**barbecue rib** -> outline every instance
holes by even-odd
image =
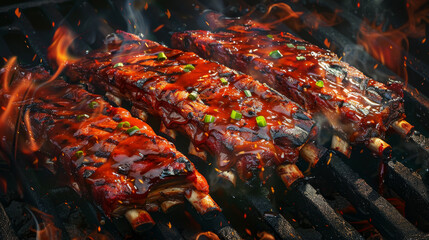
[[[263,179],[271,175],[276,166],[297,162],[300,148],[317,133],[310,116],[297,105],[268,87],[246,75],[240,74],[222,65],[202,59],[195,54],[167,48],[153,41],[141,39],[134,35],[118,31],[119,35],[108,36],[106,48],[91,53],[79,61],[68,66],[68,74],[71,78],[86,82],[120,98],[128,100],[136,107],[159,117],[167,128],[178,130],[188,136],[196,148],[208,151],[215,156],[217,165],[220,170],[235,170],[243,181],[248,181],[258,176]]]
[[[19,131],[19,141],[16,147],[23,155],[31,146],[31,140],[37,140],[40,148],[35,153],[41,164],[43,159],[51,159],[47,162],[54,163],[57,171],[64,171],[58,176],[65,178],[73,188],[93,199],[95,203],[101,207],[108,216],[124,215],[141,222],[145,219],[136,219],[142,209],[155,210],[164,203],[175,201],[183,201],[185,197],[191,202],[208,197],[209,187],[205,179],[185,156],[176,150],[172,143],[159,136],[145,123],[135,118],[125,109],[113,107],[99,96],[91,94],[75,85],[70,85],[63,81],[57,79],[47,84],[39,84],[51,77],[41,69],[23,70],[18,67],[11,85],[6,84],[0,92],[1,116],[8,114],[6,123],[9,127],[2,131],[2,149],[13,153],[11,145],[14,133]],[[200,213],[211,210],[219,210],[217,205],[205,206],[203,201],[199,203]],[[195,194],[201,194],[195,198]]]
[[[400,84],[395,83],[385,85],[367,77],[358,70],[343,62],[332,52],[322,49],[288,33],[271,31],[266,25],[247,19],[233,19],[223,17],[219,14],[212,12],[206,15],[209,27],[220,32],[215,33],[200,30],[175,33],[172,38],[173,47],[188,51],[192,51],[204,58],[216,61],[253,76],[258,80],[277,90],[301,105],[312,114],[322,114],[338,134],[352,144],[367,143],[371,137],[382,137],[393,122],[404,118],[403,95]]]

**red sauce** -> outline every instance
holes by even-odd
[[[170,49],[151,41],[139,39],[134,35],[122,33],[121,37],[126,40],[111,43],[106,50],[100,50],[92,53],[77,63],[69,67],[69,73],[73,78],[85,81],[91,77],[92,84],[131,101],[135,107],[140,108],[160,117],[168,128],[179,130],[187,135],[197,147],[212,153],[217,158],[217,166],[222,169],[236,168],[242,179],[248,179],[260,171],[261,166],[273,166],[288,162],[297,162],[300,147],[315,134],[314,123],[309,115],[298,106],[247,75],[240,74],[219,64],[201,59],[196,54]],[[257,126],[256,116],[265,116],[267,127]],[[239,121],[230,118],[232,110],[241,112],[243,116]],[[203,123],[204,115],[211,115],[215,117],[214,123]],[[198,99],[190,100],[187,96],[194,91],[198,92]],[[165,53],[167,60],[159,61],[156,56],[161,52]],[[184,66],[191,64],[196,68],[188,72],[184,71]],[[244,90],[249,90],[253,96],[246,97]],[[221,78],[225,78],[228,82],[227,86],[221,83]],[[123,63],[123,67],[113,67],[118,62]]]
[[[208,186],[206,181],[195,169],[192,163],[169,142],[156,134],[147,124],[135,118],[125,109],[112,107],[99,96],[91,94],[75,85],[70,85],[61,80],[56,80],[43,87],[29,89],[28,100],[15,102],[16,106],[28,110],[31,121],[31,130],[43,147],[38,151],[44,158],[59,159],[55,162],[61,177],[68,176],[70,186],[75,186],[75,181],[82,193],[91,197],[95,202],[101,206],[107,215],[117,215],[130,207],[143,207],[147,203],[159,204],[167,198],[183,198],[185,193],[169,196],[157,196],[147,201],[148,194],[159,187],[169,185],[194,189],[208,194]],[[47,73],[39,71],[19,73],[11,88],[13,91],[26,78],[36,81],[45,81],[50,77]],[[2,90],[1,106],[6,106],[10,97]],[[28,129],[22,128],[21,137],[25,144]],[[131,135],[126,131],[136,125],[139,130]],[[118,123],[126,121],[131,125],[118,128]],[[17,116],[10,116],[10,121],[15,123]]]
[[[288,33],[272,31],[267,27],[260,23],[245,19],[235,19],[222,18],[215,14],[208,15],[211,29],[226,29],[228,30],[214,33],[196,30],[173,34],[172,45],[177,48],[194,52],[205,58],[217,61],[230,67],[253,76],[257,79],[284,94],[313,114],[322,114],[332,127],[352,143],[362,143],[370,137],[383,137],[385,132],[392,122],[404,117],[403,110],[402,90],[395,84],[388,86],[367,77],[363,73],[343,62],[332,52],[322,49]],[[279,58],[270,57],[271,52],[277,50],[283,55]]]

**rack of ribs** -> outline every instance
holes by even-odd
[[[252,77],[238,73],[220,64],[202,59],[193,53],[168,48],[153,41],[142,39],[132,34],[119,32],[108,37],[105,48],[91,52],[83,58],[67,67],[67,74],[72,79],[87,83],[111,96],[115,96],[119,101],[126,100],[132,103],[133,107],[159,117],[166,128],[176,130],[188,136],[196,150],[210,152],[215,158],[215,165],[223,174],[226,172],[236,174],[245,182],[249,183],[256,179],[264,180],[277,172],[289,187],[295,179],[303,176],[294,163],[298,160],[301,148],[316,135],[315,123],[301,107],[269,87],[256,81]]]
[[[112,106],[97,95],[91,94],[77,85],[71,85],[60,79],[46,82],[50,77],[44,70],[38,69],[24,70],[16,67],[13,73],[6,73],[5,69],[1,70],[2,76],[14,75],[10,85],[6,81],[1,91],[1,120],[9,127],[2,129],[2,149],[8,149],[13,157],[13,138],[18,133],[18,141],[15,147],[23,156],[36,157],[47,167],[55,169],[59,177],[66,179],[67,184],[94,201],[103,210],[106,215],[115,217],[125,215],[135,230],[140,231],[154,224],[147,211],[153,211],[161,208],[165,210],[177,203],[183,203],[185,199],[189,200],[199,213],[203,214],[220,209],[208,194],[209,187],[204,177],[195,169],[194,165],[167,140],[159,136],[144,122],[134,117],[125,109]]]
[[[412,126],[405,121],[402,86],[397,83],[384,84],[371,79],[355,68],[342,61],[333,53],[296,37],[289,33],[274,31],[264,24],[245,18],[241,19],[227,18],[215,12],[211,12],[205,15],[209,25],[215,32],[199,30],[175,33],[172,38],[172,46],[183,50],[195,52],[200,56],[223,64],[234,69],[248,74],[278,91],[304,107],[313,117],[322,116],[321,122],[328,122],[335,132],[332,144],[333,148],[347,155],[351,154],[348,143],[353,144],[365,144],[372,150],[381,155],[386,155],[390,153],[389,145],[380,139],[384,137],[387,130],[391,126],[404,135],[410,134]]]

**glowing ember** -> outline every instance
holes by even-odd
[[[157,32],[158,31],[164,27],[164,24],[159,25],[154,31],[153,29],[153,32]]]
[[[15,10],[15,14],[19,19],[21,15],[20,9],[18,8],[17,8]]]

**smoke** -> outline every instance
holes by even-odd
[[[126,0],[123,8],[124,16],[125,20],[127,24],[127,32],[133,33],[138,35],[139,34],[147,35],[148,31],[148,26],[149,26],[146,22],[142,14],[142,10],[148,8],[148,2],[146,1],[139,0],[135,1],[131,0]]]

